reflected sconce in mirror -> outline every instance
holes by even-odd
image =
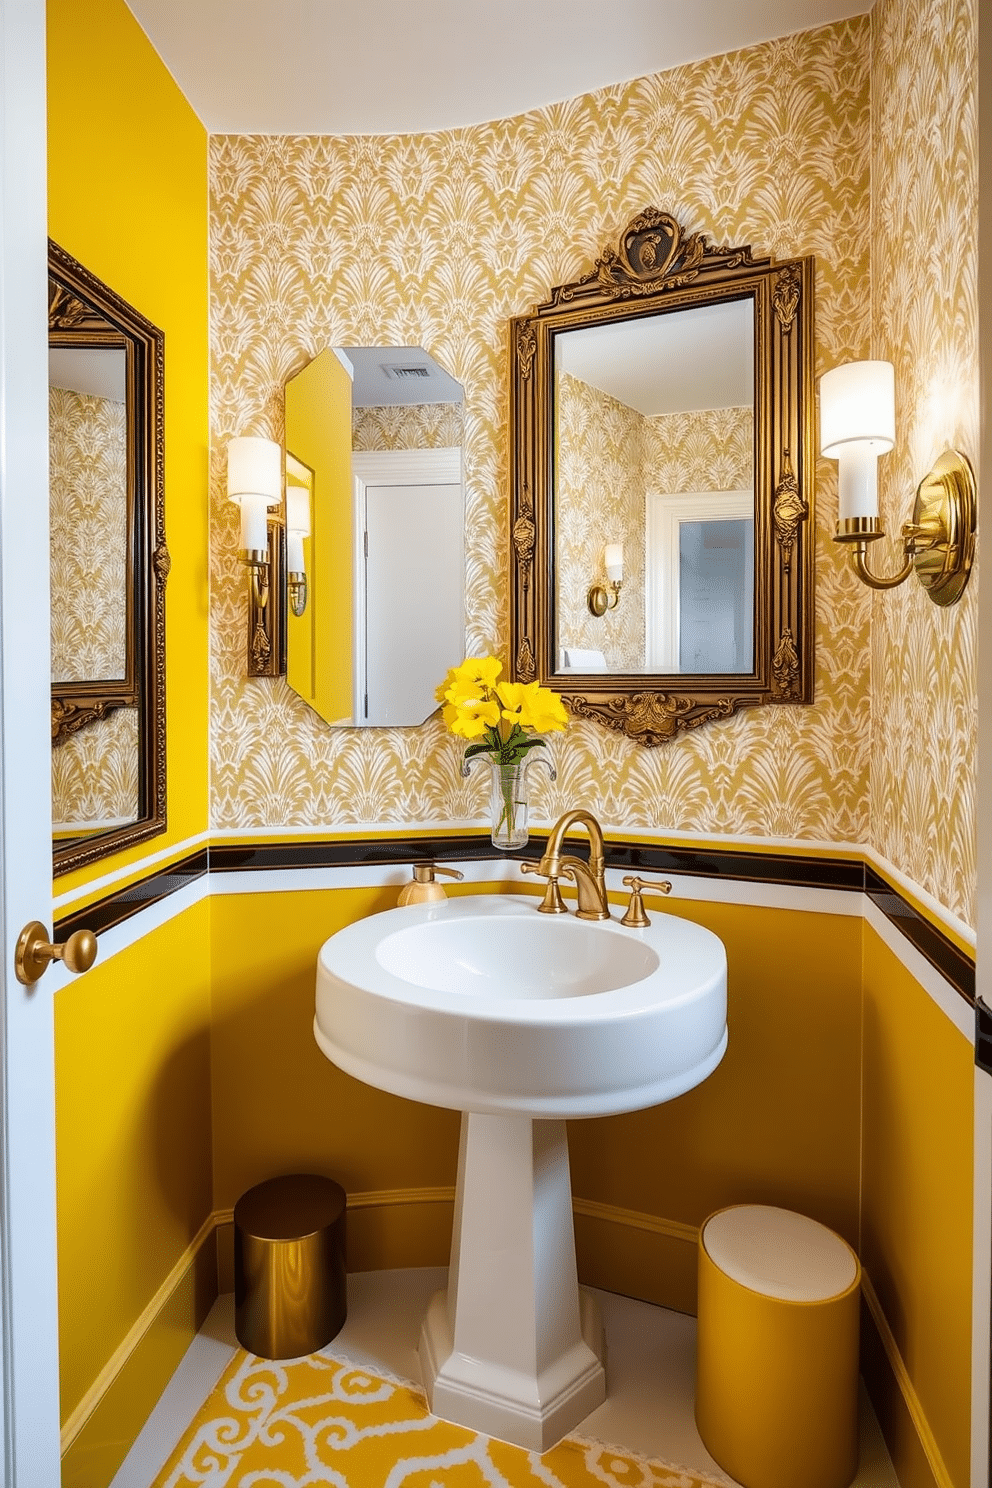
[[[298,618],[305,613],[308,595],[308,585],[305,560],[304,540],[311,535],[311,516],[310,493],[304,486],[287,485],[286,498],[286,539],[288,600],[294,616]]]
[[[623,581],[623,544],[615,543],[604,546],[603,563],[609,588],[601,584],[594,584],[590,589],[587,597],[589,610],[595,617],[601,617],[610,609],[617,608]]]
[[[956,450],[946,450],[917,488],[912,519],[900,528],[905,562],[896,574],[882,577],[872,572],[867,565],[867,544],[886,536],[879,517],[877,466],[879,456],[891,450],[895,444],[894,368],[885,360],[847,363],[824,374],[820,382],[821,455],[838,460],[839,515],[834,541],[851,544],[853,569],[865,584],[880,590],[896,587],[914,572],[933,602],[945,607],[958,601],[967,583],[975,553],[976,485],[970,461]]]

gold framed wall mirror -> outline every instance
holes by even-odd
[[[670,213],[650,207],[635,217],[581,280],[554,288],[548,301],[511,322],[512,570],[511,644],[513,676],[554,686],[570,710],[651,746],[739,709],[773,703],[809,703],[813,693],[813,259],[754,259],[749,247],[715,247],[700,233],[687,234]]]
[[[163,406],[164,334],[58,245],[49,241],[49,400],[52,662],[52,780],[54,873],[61,874],[163,832],[166,824],[166,786],[164,589],[170,564],[164,533]]]

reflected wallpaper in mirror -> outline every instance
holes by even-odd
[[[754,654],[754,301],[747,298],[562,332],[554,337],[555,457],[554,514],[558,671],[628,673],[750,673]],[[605,583],[604,551],[608,544],[622,547],[622,584],[602,616],[590,612],[589,586]]]
[[[127,672],[128,572],[128,494],[126,356],[125,347],[51,347],[49,355],[50,543],[52,685],[123,681]],[[137,708],[119,707],[61,740],[52,760],[52,829],[60,842],[90,836],[135,822],[139,813],[139,749]]]

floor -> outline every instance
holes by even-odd
[[[611,1293],[598,1292],[607,1340],[609,1399],[581,1423],[578,1433],[626,1448],[641,1455],[708,1474],[730,1484],[704,1447],[694,1425],[692,1389],[694,1373],[695,1319]],[[420,1382],[417,1348],[421,1320],[431,1295],[446,1283],[446,1270],[439,1267],[351,1274],[348,1280],[348,1320],[332,1345],[333,1351],[363,1366]],[[218,1300],[115,1477],[110,1488],[148,1488],[237,1348],[233,1322],[233,1294],[224,1294]],[[862,1387],[860,1468],[852,1488],[900,1488],[875,1420]]]

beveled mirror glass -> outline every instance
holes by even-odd
[[[59,874],[159,833],[165,828],[164,590],[169,564],[163,529],[163,461],[162,438],[163,337],[161,332],[56,244],[49,244],[49,400],[52,664],[52,782],[54,870]]]
[[[582,280],[555,289],[550,300],[512,323],[513,552],[513,666],[517,679],[553,685],[571,710],[650,745],[741,707],[812,699],[812,258],[777,263],[753,258],[749,248],[712,247],[701,234],[686,236],[672,215],[652,208],[639,214]]]

